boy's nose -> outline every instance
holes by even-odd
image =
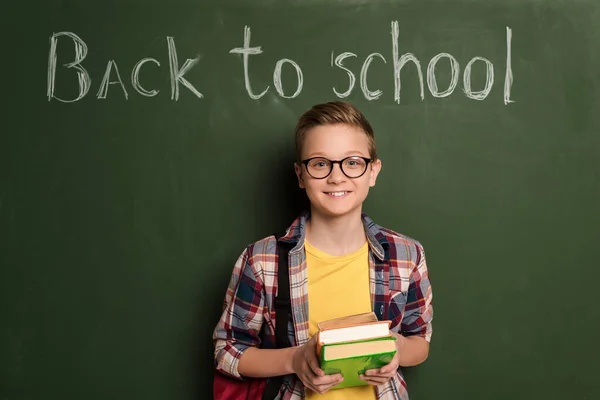
[[[341,167],[339,163],[335,163],[329,176],[328,177],[328,181],[331,182],[339,182],[344,181],[346,177],[344,173],[342,172]]]

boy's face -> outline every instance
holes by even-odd
[[[362,205],[368,194],[369,188],[375,185],[377,176],[381,168],[381,161],[377,160],[368,164],[366,171],[363,175],[357,178],[349,178],[341,170],[339,164],[334,164],[331,173],[324,179],[315,179],[309,175],[305,165],[294,164],[300,187],[305,189],[311,204],[312,211],[327,217],[338,217],[351,214],[354,212],[361,213]],[[340,160],[349,156],[358,156],[370,158],[368,137],[362,130],[343,124],[317,126],[305,133],[302,152],[302,161],[314,157],[322,157],[332,160]]]

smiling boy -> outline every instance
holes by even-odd
[[[280,241],[290,243],[289,265],[292,317],[289,328],[291,348],[274,349],[274,299],[277,292],[276,238],[271,236],[248,246],[236,263],[225,298],[224,311],[213,335],[217,370],[234,377],[269,377],[285,375],[278,397],[285,400],[307,398],[352,400],[357,399],[408,399],[406,384],[399,367],[416,365],[427,359],[432,331],[432,292],[423,248],[419,242],[378,225],[361,212],[370,188],[374,186],[382,164],[377,155],[373,130],[364,115],[352,105],[342,102],[332,102],[315,106],[301,116],[295,130],[297,160],[294,166],[300,188],[304,188],[310,201],[310,211],[302,214],[294,221]],[[329,390],[344,379],[341,375],[325,375],[319,366],[316,350],[317,323],[324,320],[373,310],[380,320],[391,320],[390,332],[396,339],[397,352],[391,363],[379,369],[367,371],[361,378],[369,385]]]

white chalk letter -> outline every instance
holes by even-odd
[[[295,98],[301,93],[303,85],[303,76],[302,71],[298,64],[292,60],[288,59],[282,59],[277,62],[274,70],[273,79],[276,90],[281,97],[286,98]],[[288,63],[292,65],[296,69],[297,75],[297,88],[295,92],[292,96],[285,96],[282,85],[281,76],[282,67],[284,63]]]
[[[367,79],[368,69],[374,57],[378,57],[382,59],[385,64],[386,62],[385,58],[379,53],[371,53],[365,60],[361,69],[361,76],[360,74],[361,82],[361,87],[363,94],[366,99],[370,101],[373,100],[377,100],[381,96],[383,92],[381,90],[371,91],[368,88],[367,83]]]
[[[252,99],[257,100],[266,94],[269,88],[268,86],[263,92],[258,95],[253,94],[250,82],[248,65],[249,63],[249,55],[257,55],[262,53],[261,47],[249,47],[250,45],[251,31],[249,26],[245,26],[244,33],[244,48],[235,48],[229,51],[230,54],[242,54],[243,56],[244,77],[245,81],[245,87],[248,94]]]
[[[397,103],[400,104],[401,82],[401,70],[406,63],[410,61],[414,63],[417,68],[420,86],[420,92],[421,100],[424,100],[424,88],[423,77],[420,63],[416,57],[411,53],[407,53],[398,58],[398,43],[399,29],[397,21],[392,21],[392,34],[393,50],[394,72],[395,91],[394,98]]]
[[[339,55],[333,61],[333,53],[332,51],[331,60],[331,66],[333,67],[334,63],[338,67],[346,71],[348,75],[349,79],[349,86],[347,91],[340,93],[334,87],[333,91],[339,98],[343,98],[348,97],[351,93],[354,87],[356,79],[352,71],[347,68],[343,66],[343,60],[349,57],[357,57],[357,55],[353,53],[349,52],[345,52]]]
[[[427,81],[428,87],[430,92],[434,97],[441,98],[449,96],[453,92],[457,85],[459,77],[459,64],[455,58],[451,55],[447,53],[440,53],[431,59],[428,65],[427,72]],[[446,58],[450,61],[451,71],[451,81],[448,89],[440,93],[438,90],[437,82],[435,74],[435,70],[437,63],[441,58]]]
[[[203,98],[203,95],[195,89],[191,83],[183,77],[199,60],[201,56],[198,56],[194,59],[187,59],[183,66],[179,69],[176,49],[173,37],[167,37],[169,57],[170,67],[171,87],[172,91],[171,95],[171,99],[177,101],[179,97],[179,83],[183,84],[186,87],[199,98]]]
[[[160,67],[160,63],[156,59],[150,58],[144,58],[138,62],[135,66],[132,71],[131,78],[133,88],[140,94],[147,97],[153,97],[157,95],[159,91],[155,90],[148,91],[142,87],[139,81],[139,73],[142,66],[147,62],[152,62]]]
[[[506,70],[504,88],[504,104],[507,105],[510,103],[514,103],[514,101],[510,99],[511,89],[513,81],[512,64],[512,52],[511,48],[512,38],[512,30],[507,25],[506,30],[507,53],[506,58]]]
[[[117,65],[114,60],[110,60],[107,65],[106,71],[102,80],[97,96],[98,99],[106,99],[108,88],[110,84],[116,84],[116,83],[120,84],[123,90],[126,99],[128,99],[128,94],[120,76]],[[110,77],[113,65],[118,81],[110,81]]]
[[[494,82],[494,68],[492,63],[488,60],[482,57],[473,57],[469,62],[465,68],[463,75],[463,90],[466,95],[470,98],[476,100],[483,100],[487,97],[491,90]],[[472,65],[477,61],[481,61],[485,62],[487,66],[486,77],[486,83],[484,89],[480,91],[473,92],[471,88],[471,73]]]
[[[80,64],[87,57],[87,46],[83,40],[75,34],[71,32],[61,32],[53,34],[50,38],[50,48],[48,65],[47,86],[47,96],[49,101],[53,98],[65,103],[69,103],[78,101],[84,97],[88,92],[91,86],[91,80],[89,74]],[[75,61],[69,63],[63,64],[64,67],[77,69],[79,85],[79,96],[73,100],[66,100],[58,98],[54,94],[57,57],[57,37],[64,36],[70,37],[73,41],[75,46]]]

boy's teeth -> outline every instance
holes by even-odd
[[[345,190],[344,192],[329,192],[330,195],[337,196],[344,196],[342,195],[346,194]]]

